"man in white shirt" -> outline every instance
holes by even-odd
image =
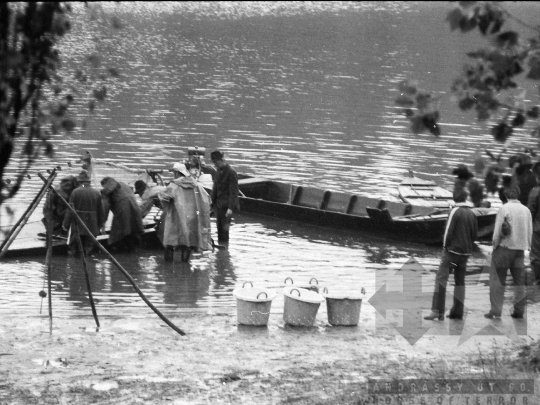
[[[532,218],[530,210],[518,200],[520,193],[518,186],[512,186],[504,189],[504,194],[509,201],[498,210],[493,237],[493,246],[492,263],[490,271],[490,294],[491,310],[483,316],[490,319],[501,317],[508,269],[510,270],[515,285],[514,294],[514,307],[511,317],[519,319],[523,318],[526,301],[526,294],[525,287],[526,275],[524,261],[525,250],[530,250],[532,235]]]

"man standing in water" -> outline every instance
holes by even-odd
[[[432,304],[432,313],[428,316],[423,318],[427,320],[444,320],[446,291],[450,270],[453,267],[455,281],[453,306],[447,318],[454,319],[462,319],[464,310],[465,290],[465,275],[468,258],[472,252],[474,241],[477,236],[477,221],[475,215],[466,203],[467,197],[467,191],[463,188],[458,188],[454,193],[453,198],[457,205],[450,211],[447,222],[443,242],[443,253],[438,271],[436,276],[435,287]]]
[[[217,170],[214,180],[212,195],[212,207],[215,213],[218,237],[218,242],[229,242],[229,230],[232,217],[234,211],[239,209],[239,195],[238,178],[237,174],[224,159],[224,153],[218,150],[211,152],[211,159]]]
[[[80,185],[71,194],[69,202],[92,234],[90,235],[76,221],[74,214],[68,210],[64,218],[63,229],[67,232],[73,224],[78,224],[77,229],[82,241],[84,252],[78,252],[86,255],[91,253],[96,246],[91,236],[97,236],[105,221],[101,196],[100,192],[91,186],[90,182],[91,180],[88,171],[84,170],[78,175],[77,180]],[[76,234],[71,229],[68,242],[71,253],[78,253]]]

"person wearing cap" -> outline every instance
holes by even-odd
[[[150,186],[143,180],[137,180],[134,185],[135,189],[135,194],[140,196],[141,200],[139,207],[141,211],[141,217],[143,218],[147,216],[153,206],[160,208],[162,208],[161,204],[158,197],[158,194],[166,189],[166,187],[157,185]]]
[[[216,150],[211,153],[211,159],[217,170],[212,191],[212,208],[216,215],[216,223],[218,235],[218,242],[228,242],[230,225],[233,212],[240,209],[239,200],[239,196],[238,177],[236,173],[225,160],[223,152]]]
[[[531,211],[518,200],[521,190],[516,186],[512,185],[503,190],[508,202],[499,208],[496,218],[493,236],[493,246],[492,261],[490,271],[490,299],[491,307],[489,312],[484,315],[487,319],[499,318],[502,313],[504,294],[508,269],[510,270],[514,283],[514,307],[511,316],[515,318],[523,318],[525,309],[526,299],[525,284],[526,276],[524,260],[525,251],[530,249],[533,230]]]
[[[44,204],[43,211],[44,218],[42,220],[43,223],[47,228],[49,217],[52,225],[52,234],[55,236],[59,236],[66,237],[68,233],[64,231],[62,227],[65,216],[68,210],[64,203],[60,199],[59,195],[63,197],[68,202],[73,191],[78,185],[77,178],[74,176],[67,176],[61,180],[60,184],[55,188],[58,194],[54,193],[49,193]]]
[[[536,177],[539,185],[535,186],[530,192],[527,206],[531,212],[533,223],[533,232],[530,255],[530,261],[532,269],[534,273],[535,281],[533,282],[537,285],[540,285],[540,162],[538,162],[533,165],[532,170]]]
[[[179,246],[181,250],[181,259],[185,262],[189,261],[192,251],[210,250],[211,246],[210,211],[210,197],[203,187],[192,177],[183,163],[175,163],[172,168],[174,178],[165,189],[158,194],[159,199],[163,208],[163,213],[158,235],[165,249],[164,261],[173,261],[175,248]]]
[[[101,196],[100,192],[91,186],[91,180],[88,171],[84,170],[80,172],[77,178],[79,185],[70,195],[69,202],[82,220],[90,232],[90,234],[78,223],[76,227],[81,238],[83,245],[84,252],[79,252],[77,240],[75,233],[71,231],[69,236],[68,245],[71,253],[76,254],[80,253],[89,254],[94,250],[95,246],[94,240],[91,236],[97,236],[104,224],[105,220]],[[76,222],[76,218],[72,212],[68,210],[64,218],[63,227],[65,231],[71,230]]]
[[[479,181],[475,178],[473,173],[469,171],[468,167],[463,164],[459,164],[451,173],[457,176],[454,185],[454,192],[457,192],[462,189],[466,190],[474,207],[481,207],[484,197],[484,188]]]
[[[532,171],[533,162],[530,155],[525,154],[520,154],[519,157],[518,164],[515,170],[514,177],[515,175],[516,184],[520,190],[519,201],[524,205],[528,205],[528,198],[531,191],[538,183],[535,175]]]
[[[103,188],[101,191],[105,216],[106,220],[110,210],[113,214],[113,219],[108,239],[108,243],[112,250],[121,250],[132,251],[139,245],[141,236],[144,232],[141,213],[134,193],[131,187],[124,183],[116,181],[113,177],[106,177],[101,180],[101,184]]]
[[[467,203],[467,190],[460,188],[454,192],[453,197],[456,204],[450,211],[446,225],[443,242],[443,253],[435,281],[435,289],[432,302],[432,313],[423,318],[427,320],[444,320],[447,284],[451,267],[453,270],[455,283],[453,305],[448,316],[451,319],[463,319],[465,292],[465,276],[468,259],[472,252],[478,229],[476,216]]]

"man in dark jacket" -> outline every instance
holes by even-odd
[[[52,192],[48,194],[43,209],[44,218],[41,220],[47,229],[49,218],[52,226],[52,232],[53,236],[67,237],[67,233],[62,228],[64,219],[68,209],[57,194]],[[63,197],[67,201],[69,201],[72,192],[78,185],[77,178],[74,176],[69,176],[62,179],[59,186],[55,188],[58,194]]]
[[[69,201],[90,232],[94,237],[98,235],[105,221],[100,192],[91,186],[89,173],[84,169],[78,176],[77,181],[81,185],[72,192]],[[84,254],[89,254],[94,249],[95,245],[93,240],[83,227],[77,224],[77,228],[85,250]],[[73,214],[68,210],[64,218],[63,229],[66,231],[71,228],[77,223]],[[72,253],[78,253],[76,234],[71,229],[68,244]]]
[[[540,285],[540,186],[536,186],[532,190],[529,195],[527,206],[531,212],[533,223],[533,231],[530,255],[530,261],[535,277],[535,284]],[[540,162],[536,162],[532,170],[535,175],[540,185]]]
[[[142,221],[141,211],[139,207],[134,193],[131,187],[110,177],[106,177],[101,180],[103,204],[106,219],[110,210],[114,214],[108,241],[113,250],[123,250],[132,251],[140,242],[141,235],[144,233],[144,227]]]
[[[221,151],[217,150],[211,153],[211,159],[213,163],[217,168],[217,172],[215,176],[211,199],[212,199],[212,208],[216,216],[216,222],[219,242],[229,242],[229,230],[232,216],[234,211],[239,209],[239,191],[237,174],[224,159],[224,155]]]
[[[443,253],[438,271],[436,276],[435,287],[432,304],[432,311],[430,315],[423,318],[429,320],[444,320],[446,290],[450,269],[453,268],[455,282],[453,306],[448,316],[451,319],[462,319],[463,315],[465,295],[465,275],[468,258],[472,252],[474,242],[478,232],[476,215],[465,202],[467,198],[467,192],[463,189],[459,189],[454,194],[453,198],[457,205],[450,211],[447,222],[443,242]]]

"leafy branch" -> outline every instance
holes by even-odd
[[[62,38],[69,33],[71,26],[70,15],[72,11],[71,4],[64,2],[2,2],[0,6],[0,205],[7,199],[13,197],[18,191],[29,170],[42,151],[47,155],[52,156],[54,150],[49,137],[62,131],[73,131],[77,125],[68,112],[81,90],[91,87],[88,109],[94,111],[96,101],[103,101],[107,96],[107,86],[103,84],[107,77],[116,78],[120,75],[116,69],[103,67],[99,57],[95,55],[88,56],[87,62],[90,73],[76,71],[72,79],[60,74],[60,54],[58,46]],[[20,155],[15,183],[3,181],[6,167],[17,150]],[[121,28],[121,23],[113,17],[111,24],[114,28]],[[100,69],[106,69],[105,73],[97,74]]]
[[[518,88],[517,80],[521,77],[535,81],[540,80],[540,27],[534,27],[513,16],[498,2],[461,1],[455,8],[448,13],[446,20],[452,31],[458,30],[462,33],[467,33],[477,29],[488,41],[489,46],[467,54],[471,61],[464,65],[461,73],[452,84],[451,90],[457,99],[458,108],[463,111],[475,111],[477,120],[484,121],[494,118],[496,122],[491,129],[491,133],[497,142],[504,143],[512,136],[515,128],[523,127],[528,121],[537,120],[540,116],[540,107],[536,105],[527,105],[524,100],[525,92],[514,93]],[[429,132],[438,137],[441,133],[437,123],[440,118],[439,112],[433,104],[433,100],[423,95],[423,100],[428,100],[428,105],[419,103],[416,86],[408,82],[402,82],[399,87],[401,94],[396,100],[396,104],[406,107],[403,112],[411,123],[411,130],[415,133]],[[517,31],[506,29],[506,23],[509,18],[530,29],[535,30],[536,36],[524,40]],[[536,121],[536,125],[530,134],[540,141],[540,126]]]

